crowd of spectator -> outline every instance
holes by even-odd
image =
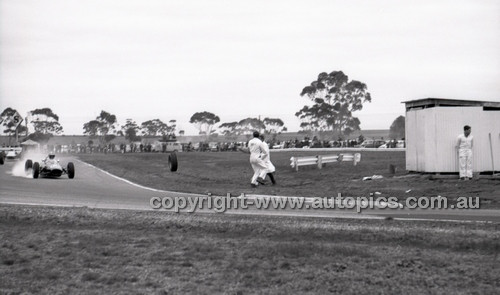
[[[169,152],[166,142],[145,143],[141,142],[125,143],[116,144],[112,143],[106,144],[101,144],[90,141],[86,143],[66,145],[51,145],[47,146],[47,150],[57,153],[138,153],[161,152]],[[344,140],[340,138],[336,140],[321,140],[316,137],[310,138],[306,136],[302,139],[296,138],[292,140],[281,141],[276,139],[266,140],[270,149],[308,148],[349,148],[360,147],[364,140],[363,138]],[[241,147],[246,147],[247,142],[241,142],[229,141],[227,142],[198,142],[180,143],[176,142],[179,146],[178,151],[189,152],[215,152],[236,151]],[[384,141],[383,138],[380,140],[371,140],[380,143],[385,143],[385,147],[390,148],[396,147],[396,140]]]

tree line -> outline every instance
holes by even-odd
[[[309,99],[309,103],[294,114],[300,121],[301,131],[310,133],[330,131],[347,136],[353,132],[360,129],[361,120],[354,116],[355,112],[362,110],[364,103],[371,102],[371,95],[367,90],[367,84],[351,79],[341,71],[334,71],[330,73],[322,72],[308,85],[303,88],[299,95]],[[171,120],[166,123],[159,119],[151,119],[139,124],[129,117],[119,129],[116,115],[106,111],[102,110],[96,118],[83,124],[83,134],[98,138],[103,143],[109,142],[116,136],[125,136],[130,142],[139,140],[141,136],[152,136],[175,137],[177,120]],[[189,120],[198,130],[200,135],[211,136],[218,132],[229,139],[258,130],[274,137],[288,130],[281,118],[271,118],[267,117],[263,119],[249,117],[237,121],[220,123],[219,115],[206,111],[201,111],[193,114]],[[34,132],[25,136],[31,139],[41,142],[46,141],[52,136],[63,132],[63,128],[59,122],[59,116],[49,108],[36,109],[29,112],[26,124],[20,124],[12,118],[19,114],[16,110],[9,107],[0,114],[0,118],[5,134],[11,136],[15,134],[28,133],[27,123],[33,126]],[[404,116],[399,116],[391,125],[391,138],[399,138],[404,137]],[[179,130],[178,135],[184,135],[184,130]]]

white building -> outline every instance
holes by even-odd
[[[463,133],[463,125],[471,126],[474,139],[473,152],[473,172],[494,171],[500,171],[500,102],[459,100],[432,98],[426,98],[404,102],[406,107],[406,170],[421,172],[458,172],[458,156],[455,148],[458,135]]]

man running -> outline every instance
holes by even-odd
[[[252,187],[257,187],[259,183],[264,185],[266,183],[264,179],[268,173],[268,169],[266,164],[263,159],[263,158],[268,156],[269,152],[266,149],[265,145],[259,138],[260,135],[258,131],[253,131],[253,137],[248,143],[248,149],[240,149],[240,151],[250,153],[250,161],[254,174],[251,180]]]
[[[263,154],[262,159],[266,164],[268,170],[267,175],[270,179],[273,185],[277,184],[276,183],[274,176],[275,168],[270,159],[270,156],[269,147],[265,141],[265,137],[262,133],[260,136],[261,141],[264,143],[264,148],[266,152],[266,153],[265,157]]]

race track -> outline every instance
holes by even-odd
[[[60,178],[50,179],[44,178],[34,179],[23,173],[19,167],[25,164],[20,162],[10,161],[0,166],[0,203],[9,204],[17,204],[78,207],[85,206],[90,208],[113,209],[146,210],[153,210],[150,205],[150,198],[155,197],[201,197],[201,195],[161,191],[147,188],[136,185],[75,159],[62,159],[61,163],[65,164],[69,160],[74,161],[76,168],[76,175],[74,179],[69,179],[65,175]],[[360,215],[352,209],[326,209],[322,210],[304,209],[290,209],[278,210],[270,209],[262,210],[248,209],[227,210],[226,214],[278,215],[323,217],[332,218],[382,218],[391,217],[397,219],[422,220],[480,221],[489,221],[500,222],[500,210],[420,210],[398,209],[364,209]],[[196,211],[206,213],[215,213],[209,209]],[[255,198],[259,197],[250,195],[249,198]]]

